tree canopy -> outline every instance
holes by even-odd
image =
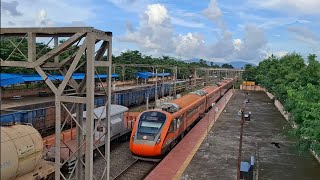
[[[224,68],[234,69],[234,67],[230,64],[224,63],[226,64],[222,64],[221,67]]]

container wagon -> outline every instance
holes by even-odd
[[[126,136],[130,137],[129,136],[136,118],[139,113],[135,112],[128,112],[128,108],[120,105],[116,105],[112,104],[111,107],[111,140]],[[78,149],[75,147],[76,143],[76,128],[73,128],[66,131],[62,131],[61,138],[64,143],[61,146],[60,153],[61,151],[61,158],[63,161],[67,161],[63,169],[71,172],[74,166],[76,161],[76,155],[70,156]],[[103,146],[105,142],[104,137],[105,139],[106,128],[104,124],[106,120],[106,114],[105,105],[94,109],[95,117],[95,129],[94,140],[97,147]],[[45,159],[54,161],[55,153],[55,135],[53,135],[43,138],[44,146],[47,153]],[[83,116],[84,120],[82,129],[85,129],[85,125],[86,111],[84,111]],[[101,121],[98,125],[98,118],[96,117],[101,117]],[[74,113],[73,116],[77,116]]]

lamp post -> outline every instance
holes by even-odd
[[[137,83],[137,87],[139,84],[138,82],[139,78],[139,77],[136,77]]]
[[[149,108],[149,89],[147,89],[147,93],[146,102],[146,110],[150,109]]]
[[[216,121],[215,116],[216,114],[219,110],[219,108],[217,107],[215,107],[214,117],[214,121]]]
[[[158,74],[158,70],[156,68],[155,78],[156,76],[155,85],[155,104],[157,102],[158,98],[158,92],[157,87],[158,89],[157,85],[158,77],[157,72]]]
[[[210,113],[208,113],[207,124],[207,129],[206,127],[207,131],[207,135],[206,136],[207,142],[208,144],[208,139],[209,129],[209,125]],[[212,109],[215,105],[215,103],[212,103],[211,106]],[[213,121],[215,121],[215,111],[214,113],[214,117]]]
[[[240,180],[240,170],[242,154],[241,155],[242,151],[242,145],[243,133],[244,117],[244,109],[242,109],[241,112],[240,130],[240,138],[239,149],[238,160],[237,169],[238,167],[237,174],[237,180]]]

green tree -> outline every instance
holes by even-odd
[[[295,131],[300,138],[301,136],[300,147],[307,149],[311,148],[311,149],[315,150],[318,155],[320,154],[320,64],[315,54],[308,55],[307,65],[302,57],[302,56],[296,53],[291,53],[279,59],[274,56],[272,56],[264,60],[253,70],[250,66],[246,67],[245,76],[252,78],[253,76],[257,82],[266,87],[268,91],[274,94],[277,99],[281,101],[287,111],[291,113],[291,121],[292,121],[299,126]]]
[[[225,63],[224,65],[223,63],[221,67],[224,68],[234,69],[234,67],[230,64]]]
[[[245,71],[243,75],[243,78],[248,81],[255,81],[256,73],[256,67],[254,67],[254,66],[250,64],[246,64],[244,70],[245,68]]]

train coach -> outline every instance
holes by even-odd
[[[185,133],[189,131],[192,126],[198,120],[200,115],[210,108],[212,103],[216,102],[219,98],[225,94],[227,90],[231,88],[236,80],[236,78],[232,79],[227,79],[217,85],[219,86],[210,86],[196,91],[174,100],[169,103],[166,103],[159,109],[148,110],[141,113],[136,121],[131,134],[130,143],[130,150],[134,157],[138,159],[157,161],[159,160],[177,144],[180,139],[184,137]]]

